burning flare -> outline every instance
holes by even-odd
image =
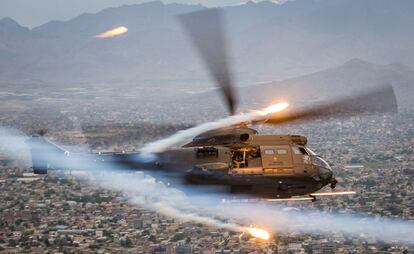
[[[274,104],[268,107],[261,111],[260,111],[263,116],[281,111],[285,109],[289,106],[289,104],[285,102],[281,102],[281,103]]]
[[[127,32],[128,30],[128,28],[124,26],[121,26],[104,32],[100,34],[95,36],[97,38],[109,38],[121,35]]]
[[[268,240],[270,239],[270,235],[266,230],[258,228],[248,227],[250,228],[246,228],[246,231],[251,235],[256,238],[259,238],[263,240]]]
[[[312,193],[309,195],[314,196],[327,196],[344,195],[352,195],[357,193],[354,191],[341,191],[339,192],[334,192],[318,193]]]
[[[198,135],[207,131],[223,128],[235,125],[242,123],[249,123],[261,121],[265,121],[269,116],[270,114],[279,112],[287,108],[289,104],[285,102],[281,102],[260,110],[255,110],[245,114],[239,114],[230,116],[213,122],[209,122],[202,124],[196,126],[185,130],[180,131],[173,135],[163,139],[147,144],[140,150],[144,153],[156,153],[165,151],[175,146],[180,146],[190,141],[193,137]]]

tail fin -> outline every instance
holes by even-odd
[[[35,174],[47,174],[47,171],[51,169],[58,169],[59,163],[68,153],[65,149],[63,149],[49,141],[48,139],[41,135],[33,135],[30,139],[26,140],[30,150],[32,159],[32,167]]]

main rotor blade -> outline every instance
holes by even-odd
[[[228,64],[228,60],[226,42],[223,29],[222,16],[222,12],[218,9],[208,9],[180,15],[179,18],[188,35],[199,53],[214,80],[220,87],[227,104],[229,110],[231,114],[234,114],[236,105],[237,103],[234,92],[233,83]]]
[[[375,113],[395,113],[398,109],[397,102],[393,88],[389,85],[388,85],[354,96],[344,97],[336,101],[334,101],[301,110],[276,113],[271,116],[264,122],[270,124],[278,124],[290,122],[296,120],[308,120],[316,118],[337,117],[360,114]]]

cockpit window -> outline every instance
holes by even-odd
[[[304,155],[308,155],[307,150],[306,152],[305,148],[301,147],[299,147],[300,152]]]
[[[321,157],[317,156],[319,157],[314,157],[314,164],[318,166],[319,167],[330,169],[330,165],[324,160]]]
[[[307,147],[306,146],[306,151],[307,151],[309,155],[316,156],[317,154]]]
[[[272,149],[265,149],[265,151],[264,151],[266,155],[273,155],[274,154],[274,150]]]
[[[306,155],[308,154],[304,148],[302,147],[300,147],[292,146],[292,150],[294,154],[299,155]]]

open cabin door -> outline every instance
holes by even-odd
[[[263,169],[264,174],[277,175],[294,175],[293,165],[293,161],[292,156],[291,149],[289,145],[274,145],[270,146],[260,146]]]

